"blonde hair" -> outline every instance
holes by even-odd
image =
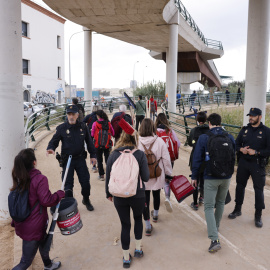
[[[115,150],[121,147],[131,146],[132,147],[137,148],[138,137],[138,133],[136,131],[134,135],[130,135],[128,134],[124,131],[122,131],[121,135],[113,150]]]

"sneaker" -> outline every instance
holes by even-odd
[[[59,261],[53,261],[52,259],[51,263],[52,264],[48,266],[44,266],[44,270],[50,270],[59,269],[61,266],[61,262]]]
[[[152,223],[151,225],[150,223],[151,227],[150,229],[146,228],[145,233],[146,236],[151,236],[151,235],[153,228]]]
[[[151,216],[153,220],[154,223],[155,221],[155,224],[158,220],[158,216],[154,216],[154,210],[151,211]]]
[[[166,210],[170,213],[173,211],[172,206],[172,205],[169,198],[166,198],[164,203],[165,203]]]
[[[221,247],[219,239],[218,239],[214,241],[211,241],[211,242],[210,246],[208,250],[211,254],[212,253],[216,252],[221,249]]]
[[[238,216],[241,216],[242,215],[241,211],[241,207],[237,206],[235,206],[235,208],[233,212],[229,214],[228,218],[230,219],[234,219]]]
[[[198,205],[195,205],[193,201],[191,204],[192,205],[190,205],[193,210],[197,211],[198,209]]]
[[[93,205],[91,203],[89,198],[87,199],[83,199],[82,202],[86,207],[88,211],[93,211],[94,209]]]
[[[99,175],[98,179],[102,181],[106,180],[105,179],[104,175]]]
[[[204,203],[204,199],[201,195],[199,198],[199,205],[203,205]]]
[[[98,171],[97,167],[93,167],[92,169],[93,173],[97,173]]]
[[[124,260],[124,257],[123,260],[123,268],[130,268],[131,263],[132,259],[132,257],[129,253],[130,258],[129,256],[129,260]]]
[[[134,257],[140,258],[144,256],[144,254],[142,250],[143,249],[139,250],[135,249],[134,253]]]

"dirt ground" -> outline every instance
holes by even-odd
[[[153,225],[154,229],[151,237],[143,236],[143,248],[145,255],[142,259],[133,259],[131,267],[135,269],[174,269],[178,267],[182,269],[231,269],[258,269],[263,270],[270,269],[269,249],[270,233],[270,211],[268,207],[263,213],[264,228],[259,229],[254,226],[254,195],[251,180],[246,190],[246,196],[243,208],[243,215],[235,220],[229,220],[227,217],[234,207],[233,201],[226,206],[220,229],[220,236],[222,248],[217,254],[209,254],[207,250],[211,241],[207,237],[203,206],[197,211],[192,210],[189,205],[192,201],[191,196],[179,205],[173,198],[173,214],[165,212],[163,191],[158,223]],[[116,211],[112,203],[105,199],[104,182],[98,180],[98,174],[91,173],[91,200],[95,208],[94,212],[88,212],[81,202],[80,186],[75,175],[75,194],[83,223],[83,228],[76,234],[69,236],[62,236],[57,228],[54,238],[54,246],[51,252],[51,258],[58,257],[62,262],[62,269],[69,270],[80,269],[84,270],[93,269],[122,269],[122,254],[120,240],[115,247],[113,244],[115,236],[120,238],[120,222]],[[45,150],[51,135],[36,146],[36,152],[38,163],[38,167],[49,180],[51,191],[56,191],[61,185],[60,168],[54,156],[45,157]],[[180,153],[180,159],[175,162],[174,175],[182,174],[187,176],[190,174],[188,164],[189,153],[185,151],[183,147]],[[130,250],[132,255],[135,246],[133,229],[131,229],[131,241]],[[270,198],[270,191],[267,186],[265,193],[266,206],[269,206]],[[42,263],[38,257],[32,269],[42,269]],[[230,187],[231,194],[234,199],[235,181],[235,174]]]

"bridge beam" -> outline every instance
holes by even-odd
[[[1,122],[2,127],[0,131],[0,187],[0,222],[5,222],[9,219],[8,204],[8,198],[9,190],[12,185],[12,180],[11,173],[14,161],[14,158],[23,147],[24,143],[24,127],[22,74],[22,37],[21,33],[22,29],[21,22],[21,0],[14,0],[12,1],[0,1],[0,29],[1,33],[0,52],[0,92],[1,98],[0,115],[2,115]]]
[[[246,115],[251,107],[257,107],[261,109],[263,114],[262,122],[265,122],[266,102],[267,81],[268,65],[269,37],[270,25],[270,0],[249,0],[248,23],[247,46],[246,74],[245,93],[244,116],[244,125],[248,124],[248,118]]]

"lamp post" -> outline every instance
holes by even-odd
[[[134,67],[133,67],[133,97],[134,97],[134,91],[136,89],[136,87],[134,87],[135,67],[137,63],[139,63],[139,61],[137,61],[134,63]],[[134,88],[135,88],[135,89]]]

